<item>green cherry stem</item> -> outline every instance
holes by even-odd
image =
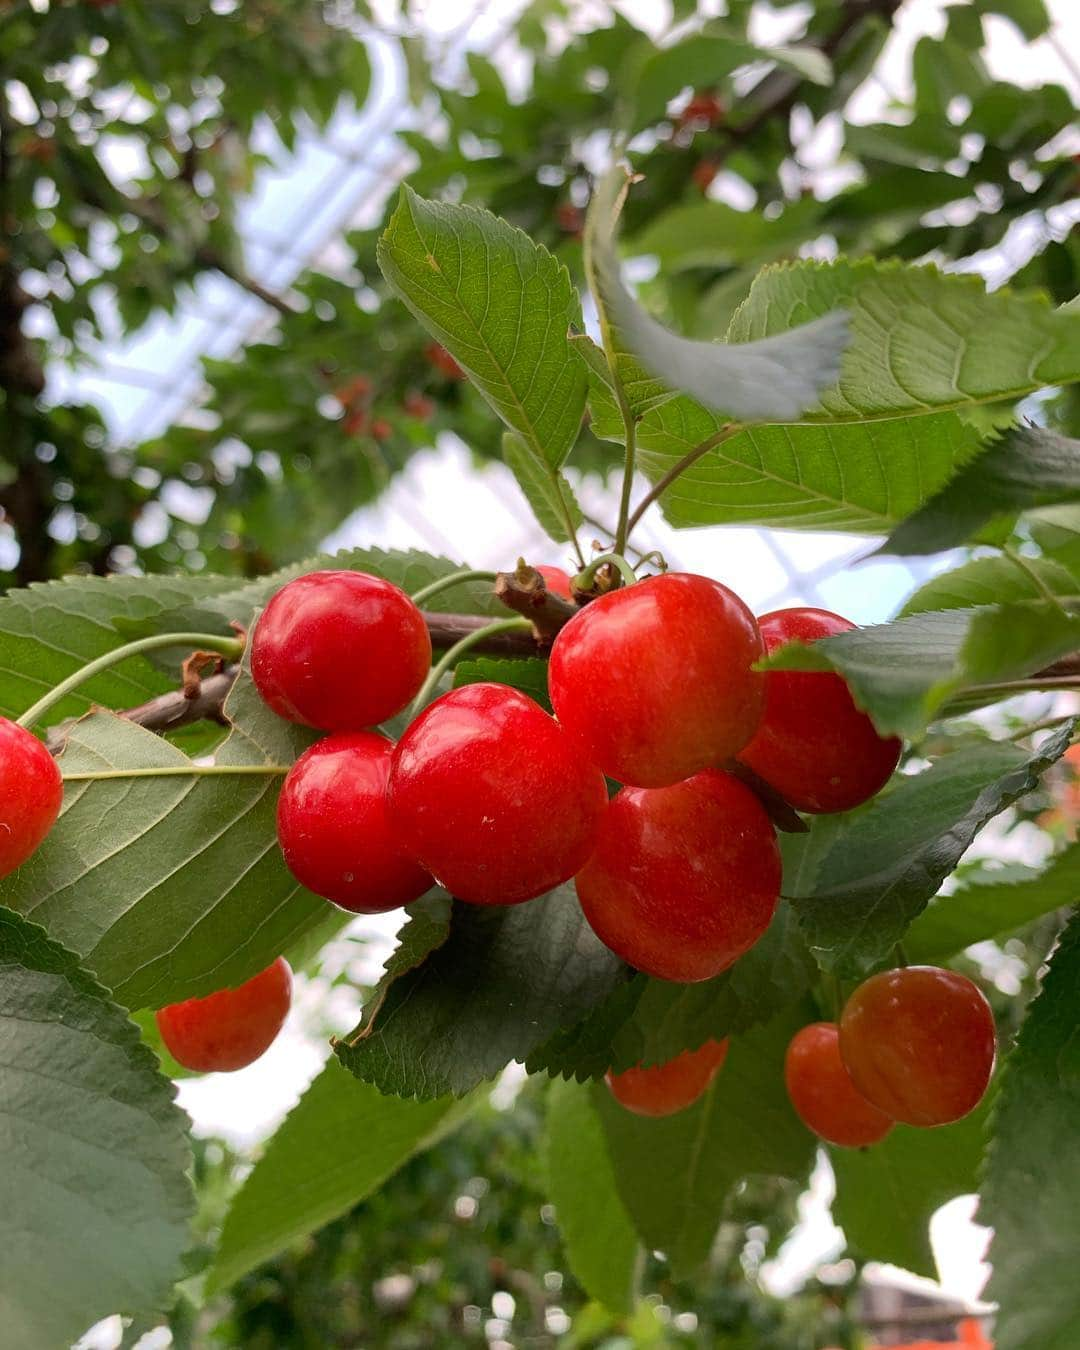
[[[49,711],[66,696],[94,676],[135,655],[154,650],[176,647],[217,652],[234,661],[240,658],[245,644],[242,638],[200,633],[171,633],[156,635],[131,642],[108,652],[83,666],[58,684],[22,714],[17,720],[18,725],[30,729]]]
[[[532,630],[532,625],[528,619],[518,617],[495,621],[466,635],[448,649],[432,667],[424,683],[410,707],[409,718],[415,717],[425,705],[444,674],[465,652],[486,638],[501,632]]]
[[[627,586],[639,581],[633,568],[625,558],[619,552],[611,552],[596,557],[580,572],[572,578],[572,585],[578,589],[585,590],[590,586],[596,573],[602,566],[610,564],[618,570]]]
[[[497,572],[483,570],[463,569],[440,578],[419,590],[410,597],[417,606],[434,596],[451,587],[471,581],[484,581],[495,583]]]
[[[292,766],[275,764],[251,765],[225,765],[219,764],[201,765],[193,763],[189,765],[179,765],[65,773],[63,777],[65,783],[117,779],[171,777],[231,776],[285,776]]]

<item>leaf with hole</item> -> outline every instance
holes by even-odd
[[[742,421],[793,421],[816,403],[821,392],[838,377],[840,354],[848,342],[847,314],[839,310],[797,330],[760,341],[718,344],[683,338],[661,325],[629,294],[622,279],[615,242],[615,230],[627,177],[622,169],[615,168],[599,183],[590,205],[586,227],[586,262],[591,288],[601,310],[601,323],[608,331],[606,346],[616,349],[619,380],[626,387],[621,368],[628,353],[630,372],[635,375],[641,367],[672,389],[685,392],[715,410]]]
[[[987,292],[984,281],[974,274],[943,274],[935,268],[866,260],[828,263],[800,262],[764,268],[732,321],[727,340],[740,343],[776,337],[842,307],[851,314],[851,340],[843,358],[840,377],[806,416],[820,422],[850,422],[928,413],[1018,397],[1042,387],[1080,379],[1080,314],[1053,308],[1041,293]]]

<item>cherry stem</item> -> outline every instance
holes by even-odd
[[[727,424],[714,434],[701,442],[680,459],[656,482],[637,504],[629,518],[627,526],[627,535],[632,532],[646,511],[682,474],[707,453],[743,429],[740,424]]]
[[[897,966],[905,968],[910,964],[906,950],[903,943],[899,941],[894,944],[894,955]]]
[[[131,642],[106,653],[83,666],[58,684],[22,714],[17,720],[18,725],[30,729],[58,703],[88,680],[127,659],[148,651],[174,647],[215,651],[232,660],[238,660],[244,648],[243,638],[197,633],[172,633],[155,635]]]
[[[494,571],[463,569],[440,578],[414,593],[410,598],[418,606],[432,597],[459,584],[471,581],[484,581],[494,583],[498,574]]]
[[[227,775],[252,776],[283,776],[287,774],[291,766],[275,764],[255,765],[222,765],[218,764],[202,765],[193,763],[189,765],[173,765],[154,767],[77,772],[63,774],[63,782],[74,782],[137,778]]]
[[[601,555],[594,559],[580,572],[572,578],[572,587],[582,590],[587,590],[591,584],[596,573],[602,567],[609,564],[616,568],[627,585],[631,585],[639,580],[629,562],[618,551]]]
[[[494,621],[466,635],[448,649],[432,667],[425,681],[409,709],[410,719],[416,716],[425,705],[444,674],[468,650],[494,634],[514,630],[533,630],[532,624],[526,618],[516,617]]]

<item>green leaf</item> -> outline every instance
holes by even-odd
[[[823,530],[881,534],[916,508],[978,450],[979,433],[953,413],[870,422],[856,426],[777,425],[747,428],[725,437],[723,420],[689,399],[678,398],[646,412],[638,426],[639,465],[654,484],[699,445],[712,440],[715,446],[685,470],[660,498],[664,516],[678,529],[712,524],[769,525],[775,528]],[[592,428],[602,438],[612,425],[606,419]]]
[[[1080,1289],[1068,1277],[1075,1253],[1075,1225],[1080,1199],[1080,1154],[1075,1143],[1075,1122],[1080,1116],[1080,1062],[1077,1055],[1077,999],[1080,988],[1080,915],[1073,915],[1050,961],[1041,991],[1029,1009],[1016,1046],[1003,1069],[981,1191],[980,1221],[995,1229],[989,1256],[994,1269],[987,1296],[1000,1304],[994,1328],[997,1350],[1072,1350],[1080,1338]]]
[[[851,314],[851,342],[844,355],[839,382],[822,395],[819,407],[806,414],[813,421],[846,422],[964,408],[970,404],[1018,397],[1041,387],[1080,378],[1080,314],[1053,308],[1041,293],[1014,293],[1004,288],[988,294],[981,277],[870,259],[829,263],[800,262],[764,268],[731,323],[729,342],[748,342],[782,333],[842,306]]]
[[[951,699],[962,697],[966,706],[989,702],[1010,692],[998,684],[1027,676],[1080,646],[1080,621],[1047,602],[1027,602],[988,608],[938,611],[914,615],[807,644],[789,643],[766,660],[767,669],[836,670],[845,677],[859,706],[868,711],[881,733],[917,737]]]
[[[906,556],[934,553],[967,541],[996,516],[1015,516],[1020,510],[1080,500],[1080,442],[1043,429],[1016,426],[1006,433],[893,532],[881,551]],[[1080,326],[1074,343],[1080,350]]]
[[[562,474],[534,452],[531,446],[520,436],[513,432],[505,432],[503,438],[503,456],[524,494],[537,520],[551,539],[558,544],[573,539],[573,534],[583,523],[582,514],[571,487]]]
[[[333,1059],[322,1070],[274,1134],[229,1209],[207,1286],[209,1294],[222,1290],[299,1239],[312,1233],[365,1199],[412,1156],[436,1143],[464,1120],[470,1106],[447,1098],[419,1103],[385,1095],[351,1076]]]
[[[247,628],[272,596],[291,579],[316,571],[341,569],[365,572],[390,581],[410,595],[435,581],[467,568],[465,563],[420,552],[373,548],[348,550],[314,556],[264,577],[239,585],[233,577],[228,591],[217,593],[199,603],[168,611],[142,622],[124,622],[122,629],[129,638],[152,632],[197,630],[200,625],[235,621]],[[423,603],[426,610],[440,612],[490,613],[505,616],[506,610],[494,597],[490,583],[468,582],[446,589]]]
[[[711,980],[691,985],[680,985],[649,978],[626,1026],[616,1035],[611,1065],[619,1069],[642,1063],[647,1065],[665,1062],[684,1050],[698,1048],[708,1040],[738,1034],[771,1019],[803,998],[818,971],[790,906],[782,902],[764,937],[726,972]]]
[[[1030,43],[1047,31],[1051,22],[1044,0],[975,0],[977,10],[982,13],[1000,14],[1012,20]]]
[[[615,1174],[602,1128],[588,1090],[577,1083],[555,1082],[549,1090],[543,1152],[548,1188],[570,1268],[588,1295],[615,1314],[630,1314],[636,1301],[638,1272],[642,1254],[634,1227],[618,1194]]]
[[[235,587],[235,577],[82,577],[9,590],[0,600],[0,713],[11,718],[19,715],[56,684],[90,661],[122,645],[127,640],[121,631],[125,622],[144,623],[179,606],[194,604]],[[170,658],[177,673],[172,679],[162,674],[144,657],[134,657],[95,677],[53,709],[45,720],[54,722],[86,713],[95,703],[121,707],[135,706],[179,684],[179,662],[187,653],[179,649]]]
[[[957,1196],[976,1192],[990,1106],[988,1096],[974,1113],[953,1125],[927,1130],[898,1124],[882,1142],[866,1149],[829,1148],[836,1184],[833,1219],[843,1228],[849,1247],[865,1260],[888,1262],[931,1279],[939,1278],[929,1239],[929,1221],[940,1206]]]
[[[794,421],[817,401],[820,392],[838,376],[840,354],[848,341],[847,316],[841,311],[780,336],[736,346],[688,339],[671,332],[649,315],[627,291],[622,281],[614,234],[627,176],[616,166],[598,185],[589,208],[585,234],[586,268],[605,332],[605,348],[615,355],[618,378],[624,390],[640,379],[642,368],[655,378],[644,386],[650,398],[656,395],[655,381],[693,396],[708,406],[743,421]],[[635,416],[640,412],[634,397],[627,398]]]
[[[522,438],[535,457],[558,469],[578,437],[585,400],[585,375],[570,350],[567,330],[580,319],[580,306],[567,270],[542,248],[502,220],[475,207],[425,201],[405,186],[378,248],[378,261],[389,284],[431,334],[450,351],[500,418]]]
[[[676,1279],[688,1276],[707,1258],[730,1191],[748,1173],[800,1178],[810,1170],[816,1143],[794,1115],[784,1087],[783,1062],[790,1037],[806,1019],[795,1010],[732,1041],[726,1062],[703,1097],[691,1107],[672,1116],[651,1119],[633,1115],[618,1104],[603,1084],[592,1087],[593,1100],[604,1128],[620,1194],[646,1249],[665,1253]]]
[[[595,937],[583,916],[571,886],[563,886],[539,899],[508,908],[455,903],[448,937],[418,964],[410,955],[406,972],[387,984],[362,1029],[337,1044],[336,1053],[352,1073],[386,1092],[425,1099],[450,1094],[459,1096],[498,1074],[511,1060],[524,1060],[559,1028],[577,1021],[629,976],[629,970]],[[412,944],[408,928],[402,948]]]
[[[640,1063],[661,1063],[688,1049],[696,1049],[708,1040],[738,1034],[767,1021],[804,997],[818,971],[789,905],[782,901],[764,937],[729,970],[716,978],[693,985],[680,985],[640,975],[619,987],[578,1024],[563,1030],[533,1053],[528,1062],[530,1072],[545,1072],[582,1081],[603,1076],[610,1067],[620,1071]]]
[[[0,1116],[0,1146],[5,1162],[0,1190],[5,1239],[0,1275],[0,1309],[6,1344],[25,1348],[67,1346],[103,1315],[156,1311],[166,1306],[185,1249],[194,1202],[186,1171],[190,1164],[185,1115],[174,1105],[174,1091],[134,1027],[98,984],[79,968],[76,957],[22,918],[0,908],[0,1072],[4,1109]]]
[[[888,958],[894,946],[957,864],[983,824],[1036,786],[1040,774],[1067,750],[1074,725],[1070,721],[1032,753],[1006,741],[970,747],[946,755],[920,774],[900,778],[888,792],[830,829],[830,845],[818,863],[815,877],[803,879],[795,896],[792,878],[786,876],[784,886],[815,955],[824,969],[852,977],[862,976]]]
[[[1044,554],[1068,569],[1075,576],[1080,576],[1080,506],[1072,504],[1062,504],[1033,510],[1025,515],[1024,520],[1030,530],[1033,539]]]
[[[779,217],[771,219],[756,211],[740,211],[724,203],[710,200],[673,206],[655,217],[644,230],[636,234],[627,242],[626,251],[635,255],[654,255],[665,273],[704,267],[729,267],[744,263],[759,263],[773,252],[779,254],[805,238],[824,209],[824,205],[809,197],[787,207]]]
[[[622,77],[622,87],[633,91],[633,101],[629,116],[629,130],[637,131],[662,119],[668,103],[684,89],[714,86],[737,69],[755,62],[771,60],[816,84],[827,86],[833,77],[827,56],[815,47],[757,47],[723,24],[715,22],[707,25],[703,32],[659,50],[649,45],[644,61],[633,51]]]
[[[276,844],[275,805],[284,770],[313,739],[313,733],[280,720],[264,706],[245,670],[230,693],[224,709],[233,729],[215,757],[216,764],[235,767],[266,766],[275,772],[200,775],[182,751],[131,722],[108,713],[93,713],[75,725],[59,762],[65,775],[152,769],[193,770],[173,776],[93,778],[69,783],[59,822],[30,862],[0,883],[2,902],[46,925],[55,936],[71,947],[128,1008],[157,1007],[240,983],[261,970],[324,917],[327,903],[300,887],[287,870]]]
[[[1007,557],[977,558],[957,568],[934,577],[913,593],[900,611],[903,616],[936,610],[961,609],[1043,599],[1048,592],[1064,600],[1080,600],[1080,584],[1068,569],[1051,559],[1025,558],[1023,567]]]
[[[968,885],[935,901],[915,920],[905,937],[905,948],[911,961],[933,963],[948,959],[975,943],[1003,936],[1049,913],[1073,903],[1080,894],[1080,844],[1072,843],[1042,870],[1026,869],[1027,876],[996,882],[992,880]]]
[[[494,682],[508,685],[525,693],[550,713],[551,709],[547,679],[547,662],[540,658],[504,658],[480,657],[459,662],[454,671],[454,687],[481,682]]]

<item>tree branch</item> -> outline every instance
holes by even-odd
[[[220,672],[202,679],[190,695],[182,688],[163,694],[136,707],[120,711],[118,715],[160,735],[203,720],[225,725],[224,702],[239,672],[238,665],[230,665]],[[490,616],[423,612],[434,648],[444,650],[466,636],[492,623]],[[550,641],[523,630],[493,634],[476,644],[473,652],[504,656],[538,656],[550,645]],[[542,608],[528,611],[527,616],[535,622],[540,615],[541,622],[550,627],[560,614],[559,628],[577,611],[558,597],[548,593]],[[48,749],[55,755],[61,751],[72,727],[78,719],[69,719],[50,728],[45,739]],[[510,607],[522,613],[515,602]],[[557,629],[551,628],[551,638]]]

